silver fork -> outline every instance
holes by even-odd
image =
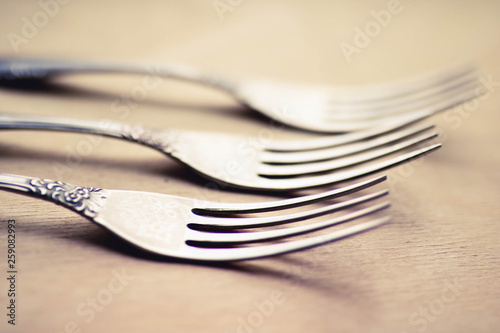
[[[69,61],[38,59],[2,59],[0,63],[0,83],[9,84],[43,80],[60,74],[87,73],[126,73],[159,76],[188,81],[204,85],[224,91],[246,106],[267,116],[293,127],[320,132],[347,132],[371,128],[383,124],[396,116],[442,105],[444,101],[453,100],[457,104],[477,96],[476,90],[480,85],[478,75],[474,67],[469,65],[458,66],[445,70],[404,81],[381,85],[358,87],[323,87],[292,84],[259,80],[246,80],[230,78],[205,73],[190,67],[175,65],[163,65],[129,64],[77,61]]]
[[[174,130],[159,130],[116,123],[103,123],[70,119],[0,114],[0,129],[34,129],[91,133],[133,141],[155,149],[171,157],[207,178],[238,188],[280,191],[315,187],[340,182],[370,174],[401,163],[439,148],[441,144],[432,144],[407,151],[409,148],[436,137],[437,133],[431,130],[433,126],[417,123],[410,126],[405,126],[425,118],[428,114],[421,114],[404,117],[397,122],[386,124],[375,129],[336,136],[327,136],[309,140],[293,141],[276,141],[260,144],[258,140],[243,136],[217,133]]]
[[[389,202],[371,204],[367,207],[358,207],[386,195],[388,191],[379,191],[336,203],[328,202],[328,200],[341,197],[370,187],[385,180],[385,176],[317,194],[276,201],[249,203],[228,203],[212,202],[156,193],[133,191],[111,190],[76,186],[56,181],[5,174],[0,174],[0,188],[17,191],[43,198],[73,210],[102,226],[139,248],[157,254],[172,257],[208,261],[228,261],[261,258],[311,248],[363,232],[388,222],[389,217],[373,218],[366,222],[328,233],[284,242],[275,242],[278,240],[319,230],[374,214],[388,207]],[[326,220],[279,229],[264,227],[272,225],[286,224],[331,214],[344,210],[349,211],[341,216],[330,217]],[[324,203],[325,205],[293,213],[255,217],[239,216],[248,214],[277,211],[309,205],[313,203]],[[241,231],[250,227],[252,231]]]

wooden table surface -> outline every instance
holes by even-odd
[[[153,258],[132,248],[107,231],[64,208],[31,197],[0,191],[1,332],[454,332],[500,332],[500,220],[500,154],[498,148],[500,140],[500,2],[496,1],[376,1],[151,1],[80,1],[44,0],[0,3],[0,55],[18,57],[42,56],[49,57],[184,63],[222,74],[334,85],[361,85],[397,80],[470,60],[478,65],[492,92],[485,99],[434,116],[444,148],[418,162],[389,170],[389,182],[382,186],[390,189],[392,223],[377,230],[309,251],[267,259],[223,265],[203,265]],[[141,101],[130,97],[144,77],[92,76],[59,77],[53,89],[29,91],[0,88],[2,111],[100,120],[108,119],[156,126],[259,135],[305,138],[315,135],[293,130],[271,128],[270,121],[245,109],[220,93],[165,79]],[[211,200],[241,202],[274,199],[280,196],[207,189],[205,182],[153,150],[111,139],[93,140],[88,135],[24,131],[0,132],[0,172],[61,180],[75,184],[114,189],[142,190]],[[16,326],[7,323],[7,220],[16,220],[17,234]],[[357,30],[376,23],[373,12],[397,8],[364,44],[355,44]],[[356,47],[356,53],[345,53],[346,44]]]

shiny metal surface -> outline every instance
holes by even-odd
[[[314,247],[370,230],[389,221],[389,217],[373,217],[373,214],[389,207],[389,202],[371,203],[389,193],[385,190],[332,203],[330,199],[342,197],[370,187],[385,180],[385,176],[380,177],[321,193],[284,200],[258,203],[223,203],[206,201],[156,193],[100,189],[72,185],[61,182],[6,174],[0,174],[0,188],[11,190],[43,198],[73,210],[102,226],[139,248],[160,255],[185,259],[208,261],[228,261],[254,259],[302,250]],[[342,229],[318,235],[280,242],[275,241],[305,234],[369,216],[370,220]],[[249,217],[241,214],[258,213],[270,211],[280,212],[289,208],[302,206],[306,209],[299,212],[260,217]],[[327,219],[297,226],[270,229],[265,226],[291,223],[327,215]],[[323,203],[321,207],[307,207],[313,203]],[[336,212],[342,212],[342,215],[330,216]],[[246,228],[253,228],[249,231],[241,231]],[[360,205],[369,203],[368,207]],[[253,243],[258,245],[246,246]]]
[[[438,133],[432,132],[432,126],[413,123],[427,116],[420,114],[403,117],[381,129],[330,137],[303,140],[297,144],[292,141],[281,141],[266,143],[243,136],[216,133],[170,130],[160,130],[118,123],[104,123],[71,119],[40,117],[21,115],[0,114],[0,129],[35,129],[90,133],[122,139],[142,144],[160,151],[208,178],[238,188],[280,191],[316,187],[344,181],[374,173],[417,157],[439,148],[441,144],[429,143],[422,147],[419,145],[436,137]]]
[[[222,77],[218,75],[204,73],[197,69],[185,66],[172,65],[115,63],[38,59],[0,59],[0,83],[6,85],[32,81],[44,80],[57,75],[84,73],[107,73],[148,74],[154,69],[155,75],[168,78],[184,80],[222,90],[252,109],[290,126],[312,131],[329,133],[334,132],[348,132],[372,128],[392,121],[399,115],[425,111],[437,112],[477,96],[480,85],[478,73],[473,65],[462,65],[398,82],[379,85],[356,87],[331,87],[298,85],[260,80],[246,80]]]

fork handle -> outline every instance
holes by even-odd
[[[57,181],[0,173],[0,188],[6,189],[11,191],[20,192],[29,195],[39,197],[48,201],[54,202],[71,209],[87,217],[93,218],[98,214],[106,199],[107,194],[106,191],[98,188],[77,186]]]
[[[45,117],[0,113],[0,129],[35,129],[57,131],[78,132],[103,135],[112,137],[123,138],[125,125],[119,123],[104,121],[100,122],[61,118]]]
[[[233,92],[236,83],[230,79],[204,73],[194,68],[188,66],[176,64],[165,65],[151,64],[114,63],[64,60],[34,59],[0,59],[0,83],[6,84],[25,81],[42,81],[54,76],[63,74],[86,73],[112,73],[131,74],[148,75],[154,77],[162,77],[182,80],[202,84],[229,92]]]
[[[116,122],[104,121],[91,121],[62,118],[46,117],[0,113],[0,129],[31,129],[55,131],[75,132],[92,134],[123,139],[148,146],[166,153],[171,153],[173,147],[180,133],[172,130],[168,131],[145,128],[139,125],[133,126]]]

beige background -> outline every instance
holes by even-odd
[[[62,207],[13,193],[0,192],[1,252],[6,250],[6,221],[15,218],[18,228],[18,326],[6,325],[6,279],[0,283],[1,332],[63,332],[74,323],[81,332],[419,332],[496,332],[500,329],[499,244],[499,129],[500,94],[497,90],[470,112],[464,108],[448,111],[448,121],[440,115],[434,118],[442,134],[443,148],[420,163],[399,167],[389,172],[393,223],[378,230],[307,252],[262,260],[215,267],[156,260],[130,248],[111,234]],[[7,56],[35,56],[185,63],[223,74],[329,84],[370,84],[404,78],[459,62],[474,61],[486,76],[500,82],[500,3],[496,1],[401,1],[402,11],[348,63],[339,48],[341,42],[353,43],[356,27],[362,28],[373,19],[369,11],[387,8],[388,1],[242,1],[220,18],[212,1],[71,1],[60,6],[56,14],[15,52],[7,37],[9,33],[22,34],[23,17],[30,20],[42,9],[36,1],[1,1],[0,6],[0,54]],[[113,111],[113,102],[142,82],[140,77],[73,76],[59,79],[66,87],[41,93],[0,89],[1,111],[97,119],[105,118],[168,127],[257,134],[270,122],[244,109],[221,94],[165,80],[159,88],[152,91],[126,115]],[[62,180],[76,184],[109,188],[151,191],[221,201],[253,201],[275,197],[204,189],[203,182],[170,160],[153,151],[131,144],[108,139],[93,144],[93,150],[79,162],[62,171],[53,166],[67,163],[67,155],[90,138],[74,133],[0,132],[0,171]],[[76,312],[80,305],[107,288],[115,273],[123,271],[132,278],[89,323]],[[305,137],[309,135],[290,130],[274,131],[272,135]],[[281,297],[272,310],[260,310],[258,304],[268,304],[278,293]],[[259,319],[259,310],[263,319],[254,328],[240,323]],[[419,312],[434,306],[427,319]],[[6,255],[1,255],[2,272],[6,270]],[[458,289],[451,289],[446,283],[456,283]]]

